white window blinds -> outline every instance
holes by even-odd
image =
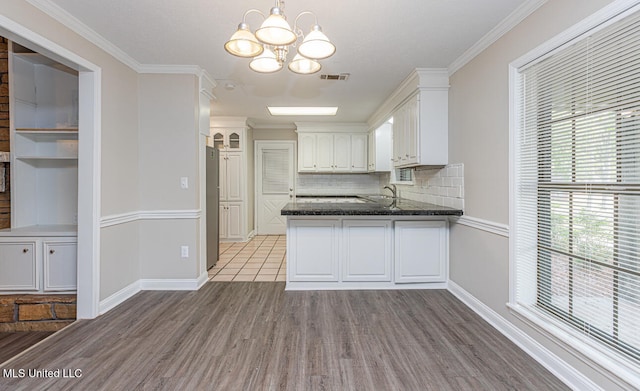
[[[519,69],[517,96],[518,115],[516,157],[516,188],[515,231],[517,238],[515,250],[517,282],[516,299],[519,304],[540,309],[557,318],[586,339],[614,350],[640,363],[640,20],[640,13],[636,13],[599,30],[571,45],[555,51],[538,61]]]

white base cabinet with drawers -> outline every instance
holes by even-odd
[[[54,236],[50,237],[44,236],[1,236],[0,242],[0,293],[16,293],[65,292],[75,292],[77,287],[77,240],[75,236]]]
[[[324,289],[445,289],[448,277],[448,220],[442,217],[408,216],[383,217],[347,216],[287,216],[287,290]]]

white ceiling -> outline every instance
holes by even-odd
[[[315,13],[323,30],[338,48],[335,55],[322,61],[323,69],[315,75],[296,75],[285,69],[275,74],[258,74],[248,69],[248,60],[226,54],[223,45],[236,29],[245,10],[257,8],[267,15],[275,0],[107,0],[50,0],[126,53],[140,64],[197,65],[208,71],[218,84],[214,92],[217,98],[212,107],[214,115],[246,116],[259,125],[290,124],[295,121],[365,122],[407,75],[417,67],[446,68],[527,0],[301,0],[286,0],[285,12],[291,25],[299,12],[309,10]],[[266,110],[267,105],[292,106],[339,106],[338,116],[333,117],[271,117]],[[348,81],[322,81],[318,75],[326,74],[351,73]],[[261,22],[260,15],[252,14],[246,19],[253,31]],[[299,22],[305,34],[313,22],[311,16],[303,16]],[[231,91],[225,88],[229,81],[237,87]]]

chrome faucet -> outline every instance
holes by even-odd
[[[397,189],[395,184],[391,184],[386,186],[382,189],[389,189],[392,193],[393,200],[397,198]]]

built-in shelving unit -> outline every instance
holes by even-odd
[[[42,55],[14,43],[10,43],[9,64],[10,94],[11,192],[11,228],[0,230],[0,292],[25,292],[72,291],[76,290],[78,177],[78,76],[77,72]]]

